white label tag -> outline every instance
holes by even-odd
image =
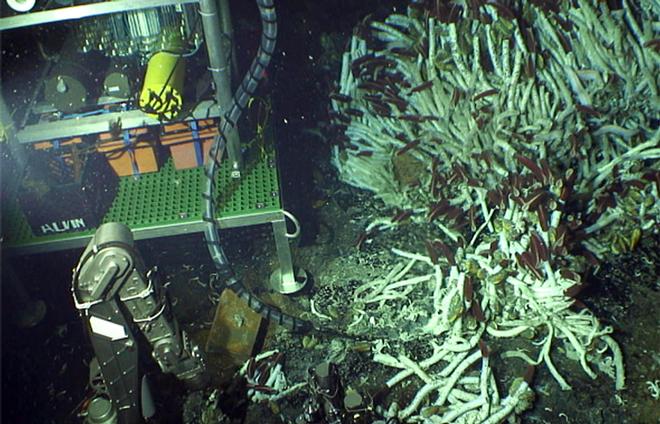
[[[90,316],[90,325],[93,332],[100,335],[107,337],[114,341],[122,339],[129,337],[124,326],[99,318],[95,316]]]

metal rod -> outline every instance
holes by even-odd
[[[218,0],[218,3],[222,30],[225,35],[223,44],[229,46],[226,48],[231,49],[231,79],[232,83],[238,83],[237,78],[239,77],[234,36],[233,23],[232,25],[229,1],[227,0]]]
[[[24,149],[19,144],[16,135],[16,123],[8,109],[2,93],[2,88],[0,84],[0,126],[4,135],[0,135],[0,140],[2,137],[6,138],[6,144],[8,149],[11,154],[13,160],[17,162],[17,169],[21,170],[25,169],[26,163],[26,155]],[[6,160],[8,159],[3,157],[2,160]],[[11,179],[14,181],[18,179]]]
[[[223,41],[228,35],[221,32],[219,19],[217,5],[215,0],[200,0],[200,11],[209,60],[210,70],[212,74],[215,87],[215,97],[220,107],[221,115],[229,111],[232,104],[232,100],[233,92],[231,88],[230,61],[230,51],[223,49]],[[224,134],[227,140],[227,151],[231,166],[233,176],[240,176],[240,172],[242,168],[242,160],[240,150],[240,141],[236,127],[232,127],[228,134]]]
[[[84,117],[67,119],[51,122],[47,122],[29,125],[17,132],[16,137],[19,143],[32,143],[41,141],[110,131],[111,125],[116,122],[120,121],[123,129],[129,129],[146,126],[154,126],[162,124],[159,120],[139,110],[131,110],[106,113]],[[214,118],[219,116],[218,108],[210,100],[201,102],[193,111],[191,116],[185,120]]]
[[[29,120],[31,113],[37,102],[37,100],[42,91],[44,87],[44,82],[47,76],[50,72],[55,62],[56,61],[46,58],[46,64],[42,68],[41,74],[36,85],[35,86],[31,97],[28,106],[24,112],[23,117],[20,121],[18,128],[23,128]]]
[[[197,3],[198,0],[115,0],[83,5],[60,8],[14,16],[0,19],[0,31],[42,24],[83,18],[88,17],[104,15],[119,12],[123,12],[170,5],[180,5],[193,3]]]

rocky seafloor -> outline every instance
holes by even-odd
[[[657,264],[660,241],[656,235],[642,238],[635,251],[611,258],[588,275],[588,286],[580,295],[580,299],[602,322],[615,327],[613,335],[623,350],[627,381],[625,390],[616,391],[610,379],[602,375],[593,381],[581,371],[579,363],[566,357],[561,351],[554,352],[555,365],[574,388],[563,392],[544,366],[539,366],[532,386],[537,396],[532,409],[519,418],[525,423],[658,423],[658,398],[652,387],[660,377],[660,331],[656,306],[660,296],[660,275]],[[393,247],[414,250],[428,237],[425,226],[412,223],[382,234],[357,249],[355,241],[369,217],[378,213],[380,205],[368,195],[340,184],[329,173],[320,181],[322,190],[314,211],[318,223],[314,239],[293,248],[295,263],[310,273],[312,281],[305,294],[287,298],[269,292],[263,282],[275,262],[269,228],[251,230],[251,245],[244,246],[236,260],[237,271],[247,276],[246,284],[262,297],[290,312],[324,324],[310,313],[310,300],[314,300],[316,309],[334,318],[331,328],[344,333],[352,290],[384,273],[395,262],[388,250]],[[378,394],[391,373],[388,368],[372,361],[372,349],[377,338],[396,340],[396,334],[377,334],[361,337],[319,332],[300,336],[278,327],[268,338],[266,346],[284,353],[284,371],[290,385],[305,381],[308,369],[325,361],[337,363],[343,386],[367,395]],[[235,382],[226,381],[218,393],[217,407],[227,415],[222,422],[294,422],[302,413],[302,405],[311,394],[304,388],[276,402],[249,402],[245,397],[245,387]],[[502,390],[526,368],[522,360],[498,358],[498,352],[531,346],[532,340],[522,338],[489,341],[493,366]],[[395,401],[405,405],[422,383],[411,379],[382,400],[385,404]],[[413,341],[405,344],[406,350],[421,358],[428,356],[428,343]],[[186,269],[178,278],[173,274],[172,290],[176,291],[177,284],[187,285],[196,270]],[[199,400],[197,408],[210,407]],[[210,392],[194,395],[206,399]],[[212,307],[209,303],[208,320],[212,318]]]

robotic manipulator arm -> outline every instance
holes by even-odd
[[[109,223],[101,225],[84,251],[73,275],[72,291],[75,304],[86,324],[111,404],[105,416],[112,422],[123,424],[139,423],[146,414],[142,398],[146,396],[139,368],[140,354],[140,344],[149,344],[153,356],[163,372],[171,373],[191,387],[202,387],[208,377],[202,352],[179,327],[166,296],[156,276],[155,270],[147,270],[139,254],[134,247],[132,231],[126,226],[118,223]]]

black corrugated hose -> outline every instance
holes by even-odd
[[[210,254],[225,286],[233,291],[247,303],[249,307],[267,319],[278,323],[295,332],[307,332],[313,329],[311,322],[299,319],[284,313],[275,307],[264,303],[253,295],[236,276],[229,262],[226,257],[219,239],[218,228],[215,218],[214,194],[215,190],[215,176],[220,165],[218,155],[226,146],[225,134],[236,126],[237,122],[261,80],[274,52],[277,34],[277,27],[276,14],[273,0],[256,0],[262,23],[262,32],[259,50],[248,71],[234,94],[230,110],[225,114],[220,127],[219,136],[215,139],[210,151],[210,159],[205,167],[205,181],[202,195],[203,199],[203,219],[206,224],[204,232]]]

